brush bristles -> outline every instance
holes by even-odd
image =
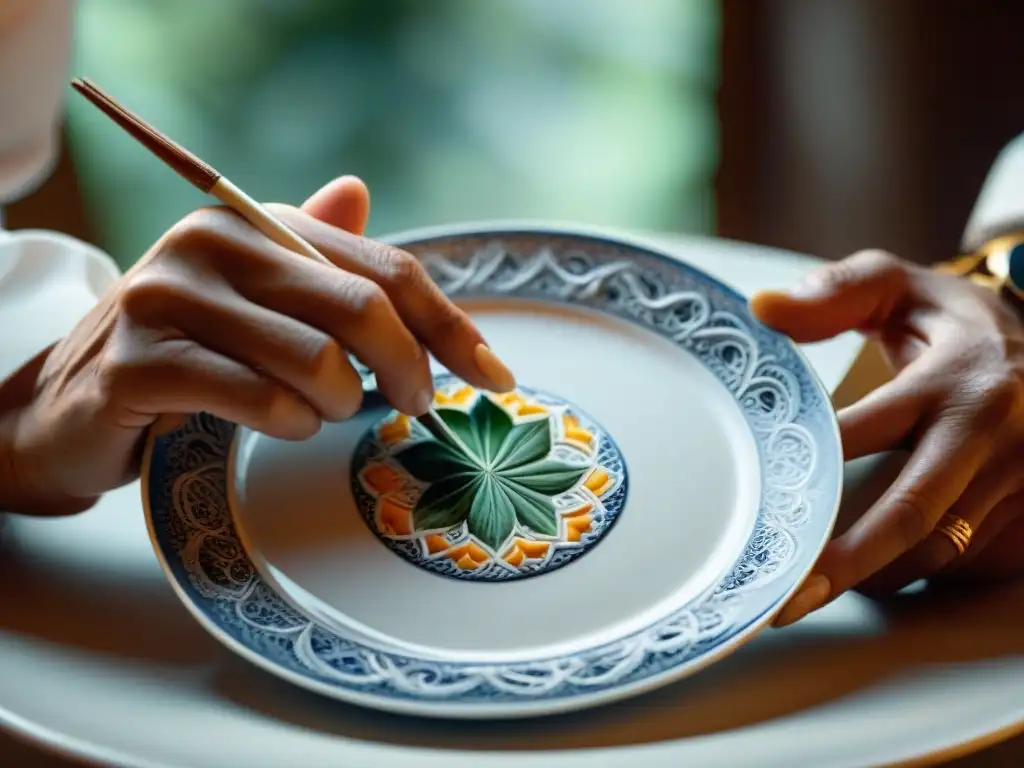
[[[71,82],[74,88],[148,149],[184,178],[205,193],[209,193],[221,176],[217,171],[177,143],[154,128],[87,79],[76,79]]]

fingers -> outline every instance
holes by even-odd
[[[508,368],[488,347],[482,335],[465,312],[459,308],[441,291],[414,257],[399,249],[356,236],[325,224],[290,208],[278,205],[273,212],[341,269],[363,277],[381,287],[393,305],[398,316],[412,334],[426,346],[444,366],[471,384],[496,391],[504,391],[514,388],[516,380]]]
[[[251,303],[325,333],[375,372],[381,390],[393,406],[411,415],[420,415],[428,409],[434,393],[426,352],[399,317],[383,289],[367,278],[297,255],[271,241],[241,219],[215,209],[198,213],[180,228],[174,242],[174,250],[166,264],[154,263],[144,272],[133,276],[122,300],[126,314],[152,326],[151,308],[167,301],[182,303],[199,300],[203,287],[219,283]],[[179,306],[166,314],[181,317],[186,312]]]
[[[975,430],[973,421],[949,415],[934,423],[923,435],[916,450],[891,488],[849,531],[829,543],[815,568],[815,574],[803,589],[814,590],[814,600],[809,600],[801,589],[782,610],[776,620],[776,627],[789,624],[861,582],[913,548],[932,532],[942,515],[953,506],[988,457],[989,439],[983,430]]]
[[[367,187],[361,180],[353,176],[342,176],[330,182],[315,193],[302,205],[302,210],[310,216],[334,227],[359,235],[363,234],[369,217],[370,197]]]
[[[131,276],[143,284],[150,280],[193,285],[222,282],[247,301],[323,333],[375,372],[379,388],[392,405],[410,415],[420,415],[429,408],[433,398],[433,383],[424,343],[453,372],[474,385],[501,391],[512,388],[515,382],[505,365],[488,349],[469,317],[450,302],[411,255],[355,236],[294,209],[277,205],[274,211],[337,266],[307,260],[268,240],[238,217],[219,209],[205,209],[183,220],[165,242],[164,255],[172,256],[148,263],[144,274]],[[309,209],[329,219],[354,227],[362,226],[369,201],[363,184],[353,179],[340,179],[321,190],[306,203]],[[276,362],[275,375],[307,396],[327,417],[345,411],[324,392],[325,384],[315,388],[298,369],[287,369],[293,362],[279,348],[270,357]],[[282,335],[265,341],[264,350],[300,332],[297,326],[277,319],[275,326]],[[214,349],[242,349],[243,344],[222,334]],[[319,360],[338,375],[345,369],[338,360]],[[271,317],[249,309],[248,322],[265,322]],[[145,307],[149,301],[132,301],[136,307]],[[187,295],[191,289],[187,285],[178,292]],[[143,297],[148,291],[133,291]]]
[[[241,280],[236,288],[250,301],[324,332],[376,373],[379,389],[392,405],[405,413],[418,416],[426,412],[432,401],[434,389],[427,355],[420,343],[402,321],[385,292],[375,282],[333,267],[298,258],[288,265],[287,280]]]
[[[187,340],[173,340],[151,345],[143,355],[114,352],[104,365],[100,383],[108,402],[117,404],[120,413],[136,414],[140,422],[122,426],[137,428],[148,425],[164,414],[187,414],[206,412],[279,439],[300,440],[316,434],[320,427],[320,419],[311,407],[272,379],[262,376],[247,366]]]
[[[160,281],[163,291],[159,299],[148,302],[149,325],[172,325],[186,337],[208,349],[245,365],[274,379],[286,388],[297,393],[327,421],[339,421],[350,417],[359,409],[362,399],[362,381],[338,343],[328,335],[295,319],[247,301],[226,286],[199,283],[170,290],[166,279]],[[136,279],[132,291],[139,291],[140,285]]]
[[[909,438],[924,414],[934,402],[933,386],[934,376],[930,375],[927,365],[918,362],[903,370],[897,377],[838,413],[838,417],[844,452],[844,460],[848,461],[899,447]]]
[[[877,251],[863,251],[834,264],[820,268],[809,274],[801,284],[787,292],[770,291],[755,294],[750,301],[751,312],[763,323],[789,336],[799,343],[821,341],[852,330],[869,331],[882,327],[899,308],[906,294],[910,276],[916,268],[889,254]]]
[[[916,450],[891,488],[849,531],[830,544],[819,569],[829,577],[834,593],[838,594],[857,584],[915,546],[933,531],[940,518],[959,498],[988,456],[988,439],[972,430],[968,422],[947,418],[938,421],[923,434]]]
[[[989,464],[983,469],[949,510],[947,514],[963,519],[971,528],[973,534],[968,550],[962,554],[953,542],[937,528],[914,548],[899,557],[889,565],[866,579],[858,586],[858,590],[866,594],[884,594],[897,591],[918,580],[930,578],[952,564],[985,546],[987,537],[978,534],[986,530],[990,514],[1006,496],[1010,488],[1006,468]]]

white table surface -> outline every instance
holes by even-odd
[[[423,767],[445,764],[429,748],[514,750],[656,744],[628,761],[628,765],[673,765],[672,745],[734,732],[737,753],[721,764],[757,765],[759,738],[778,738],[813,750],[816,734],[848,721],[873,725],[850,738],[869,743],[875,754],[909,754],[926,743],[956,752],[956,743],[942,734],[972,730],[968,751],[985,747],[984,731],[1003,725],[1003,737],[1024,712],[1024,624],[1024,584],[904,607],[890,614],[857,597],[844,597],[819,615],[786,631],[766,633],[735,655],[693,679],[641,699],[598,712],[534,724],[432,726],[345,707],[294,689],[230,655],[191,620],[164,580],[148,542],[136,485],[111,494],[86,515],[64,520],[14,519],[0,562],[0,721],[22,734],[19,740],[0,734],[0,765],[72,765],[77,763],[21,741],[26,736],[61,745],[65,753],[115,748],[131,762],[189,766],[167,756],[189,753],[182,745],[207,722],[260,722],[260,742],[240,745],[240,765],[261,766],[312,764],[275,754],[284,744],[349,739],[422,748]],[[789,284],[812,263],[804,257],[735,244],[675,238],[672,246],[685,258],[746,292]],[[838,385],[859,346],[859,339],[848,337],[806,350],[827,387]],[[1024,764],[1024,740],[1016,740],[955,763],[963,768]],[[942,720],[947,696],[978,703],[973,728]],[[888,743],[897,731],[882,719],[897,716],[915,722],[912,739]],[[855,505],[877,492],[876,480],[852,484]],[[893,710],[893,702],[912,688],[919,703],[906,711]],[[628,753],[617,752],[615,762],[594,758],[592,765],[620,765]]]

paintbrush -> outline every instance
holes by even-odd
[[[328,265],[334,264],[292,230],[277,219],[265,208],[211,166],[143,120],[89,80],[76,78],[71,83],[74,88],[146,148],[182,177],[204,193],[211,195],[246,219],[249,223],[274,242],[291,251]],[[462,444],[432,408],[416,419],[438,440]]]

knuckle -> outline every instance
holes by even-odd
[[[387,288],[402,289],[420,285],[427,274],[417,259],[407,252],[381,242],[366,238],[359,238],[357,259],[371,271],[375,279]]]
[[[1015,372],[1005,367],[1000,367],[994,370],[965,378],[960,385],[960,393],[973,408],[980,420],[984,422],[1001,421],[1014,418],[1019,415],[1024,398],[1020,381]]]
[[[323,376],[332,376],[341,364],[344,353],[338,343],[325,335],[315,333],[308,344],[308,353],[301,356],[299,363],[300,369],[299,374],[308,380],[316,380]]]
[[[854,265],[844,260],[831,265],[817,268],[808,274],[806,280],[807,284],[825,289],[831,292],[836,292],[860,282],[860,276]]]
[[[382,287],[373,281],[356,275],[348,275],[345,280],[342,293],[346,304],[353,314],[370,322],[380,319],[390,311],[390,300]]]
[[[208,206],[196,210],[185,216],[172,227],[167,236],[168,242],[186,251],[203,250],[203,247],[218,239],[218,232],[222,230],[228,214],[220,207]]]
[[[885,271],[905,271],[906,263],[890,252],[880,249],[865,249],[852,254],[848,261],[856,263],[863,268],[874,272]]]
[[[935,522],[933,511],[935,507],[932,503],[917,491],[904,491],[894,504],[892,510],[899,535],[901,537],[904,550],[909,551],[928,536],[932,532]]]
[[[358,261],[374,270],[379,270],[382,264],[387,258],[387,252],[392,248],[380,242],[366,237],[358,237],[356,241],[356,256]]]
[[[880,250],[865,250],[856,253],[824,269],[824,278],[831,286],[839,288],[869,280],[883,280],[900,285],[905,284],[908,273],[906,263],[890,253]]]
[[[123,288],[118,298],[118,308],[121,314],[137,322],[144,324],[164,318],[189,302],[190,291],[188,287],[166,270],[143,269],[129,279]]]
[[[237,251],[246,247],[253,235],[248,230],[239,228],[240,218],[227,208],[210,206],[198,209],[187,215],[171,228],[164,242],[166,247],[161,249],[160,256],[165,259],[169,257],[178,261],[191,264],[193,268],[206,274],[237,268],[241,264],[251,263],[253,259],[238,259]]]
[[[424,283],[425,272],[419,261],[409,253],[383,245],[378,267],[381,278],[385,285],[400,290],[416,289]]]
[[[1015,416],[1020,410],[1022,395],[1020,384],[1016,376],[1007,371],[1001,371],[985,378],[981,384],[982,395],[986,410],[989,414],[1003,418]]]
[[[125,395],[134,389],[142,364],[130,350],[123,346],[117,345],[108,345],[97,362],[96,375],[97,387],[103,401],[111,405],[117,405]]]

